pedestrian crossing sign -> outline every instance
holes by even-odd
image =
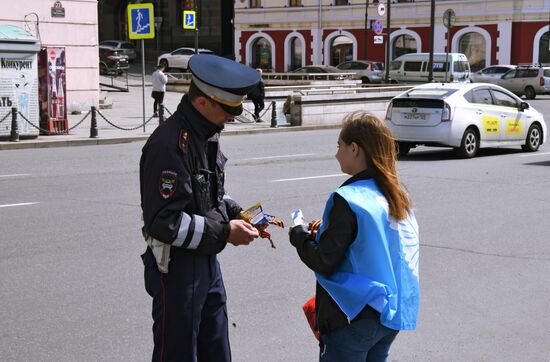
[[[130,39],[151,39],[155,37],[154,30],[154,13],[153,4],[149,3],[147,4],[134,4],[128,5],[127,11],[129,36]]]
[[[183,12],[183,17],[184,21],[183,28],[186,29],[196,29],[196,11],[187,10]]]

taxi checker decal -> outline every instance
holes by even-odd
[[[163,199],[168,199],[173,196],[177,188],[178,176],[176,172],[166,170],[162,171],[159,184],[159,191]]]
[[[506,125],[505,134],[508,135],[521,135],[523,132],[523,125],[516,119],[506,119]]]
[[[499,117],[489,116],[482,116],[483,127],[485,132],[485,134],[498,134],[499,132],[499,124],[500,120]]]

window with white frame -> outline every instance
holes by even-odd
[[[465,54],[469,61],[471,67],[471,71],[474,72],[482,69],[486,67],[486,41],[483,35],[477,32],[469,32],[463,35],[462,35],[459,41],[459,47],[458,51]]]

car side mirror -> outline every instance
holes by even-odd
[[[523,111],[527,109],[529,109],[530,106],[529,105],[527,102],[521,102],[520,106],[520,110]]]

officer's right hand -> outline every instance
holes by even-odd
[[[228,238],[228,242],[236,246],[241,245],[247,245],[260,235],[259,234],[258,230],[249,223],[240,219],[230,220],[230,233]]]

